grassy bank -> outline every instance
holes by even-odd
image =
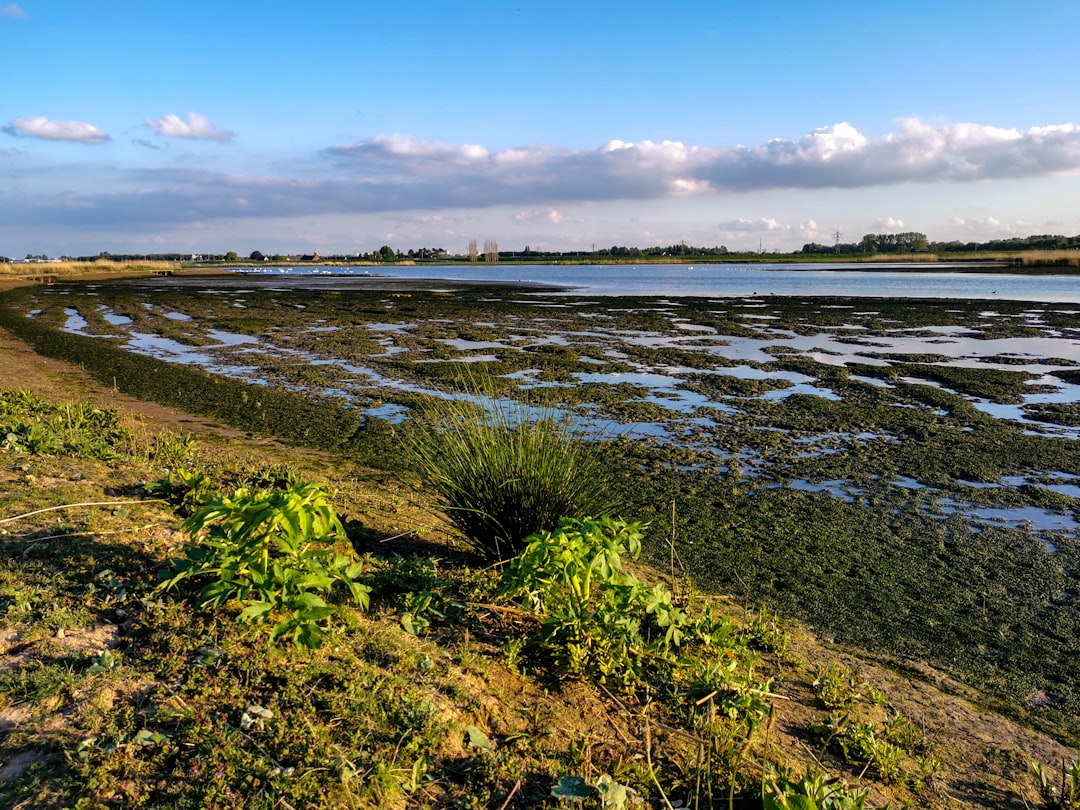
[[[1047,806],[1027,762],[1051,765],[1076,754],[969,703],[975,695],[928,668],[896,671],[820,644],[796,624],[695,594],[679,579],[678,603],[689,616],[711,615],[711,669],[663,680],[646,689],[625,670],[599,684],[594,666],[569,676],[553,651],[530,647],[544,616],[502,596],[498,571],[477,566],[443,530],[432,529],[432,505],[371,470],[319,455],[262,448],[212,433],[184,434],[117,411],[0,391],[0,419],[9,435],[0,454],[0,604],[6,619],[0,640],[6,659],[0,674],[0,800],[12,807],[562,807],[573,796],[585,807],[637,806],[762,807],[762,796],[796,795],[827,775],[835,802],[867,793],[865,807]],[[190,500],[173,486],[153,487],[184,469],[197,470],[217,488],[278,488],[302,476],[323,479],[349,533],[345,553],[357,553],[372,600],[366,611],[335,600],[336,621],[316,650],[288,643],[268,644],[264,626],[236,622],[239,605],[200,610],[193,599],[155,590],[158,572],[183,555]],[[660,572],[633,566],[634,577],[652,585],[666,579]]]

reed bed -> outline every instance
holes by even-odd
[[[118,273],[147,272],[152,273],[171,272],[180,269],[181,263],[155,260],[125,261],[98,260],[94,261],[41,262],[37,263],[0,263],[0,277],[32,277],[37,278],[49,276],[66,277]]]

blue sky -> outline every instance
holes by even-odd
[[[496,239],[502,249],[689,244],[787,251],[809,241],[858,240],[864,233],[915,230],[937,239],[981,240],[1037,233],[1080,234],[1080,47],[1080,5],[1074,0],[736,3],[551,2],[447,3],[107,0],[0,0],[0,255],[236,251],[344,253],[425,246],[463,252],[470,239]]]

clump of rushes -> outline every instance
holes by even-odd
[[[491,559],[509,559],[522,548],[522,539],[538,531],[555,529],[560,518],[611,512],[613,506],[596,448],[572,436],[569,424],[549,409],[474,393],[466,399],[433,399],[419,410],[419,426],[406,437],[405,445],[412,470],[419,476],[421,485],[437,496],[450,521],[477,551]],[[469,379],[467,388],[479,388]]]

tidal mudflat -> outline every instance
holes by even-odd
[[[666,561],[671,537],[679,560],[700,585],[801,616],[827,635],[901,658],[927,659],[987,687],[1015,711],[1075,742],[1080,735],[1080,543],[1077,538],[1080,472],[1080,307],[1017,302],[750,297],[583,297],[524,287],[372,279],[349,289],[306,283],[304,279],[200,278],[34,288],[5,296],[20,318],[139,353],[343,406],[361,419],[407,431],[410,410],[421,397],[458,395],[467,371],[490,380],[491,394],[547,405],[595,440],[617,474],[626,517],[650,520],[655,555]]]

